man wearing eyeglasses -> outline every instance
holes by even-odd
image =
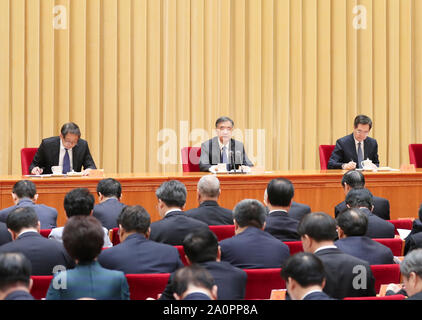
[[[248,170],[253,164],[249,159],[246,154],[243,143],[232,138],[232,133],[234,125],[234,121],[228,117],[222,116],[216,120],[216,128],[217,136],[201,144],[201,153],[199,165],[201,171],[214,171],[219,163],[227,163],[227,172],[235,168],[238,169]]]
[[[32,174],[51,174],[52,172],[51,166],[61,166],[63,169],[62,173],[66,174],[71,171],[80,172],[83,166],[85,170],[81,171],[83,175],[88,175],[91,169],[96,169],[94,161],[91,155],[87,141],[80,138],[81,134],[79,127],[74,122],[70,122],[62,125],[60,136],[56,136],[48,138],[42,140],[37,152],[34,157],[29,169]]]
[[[362,161],[369,159],[374,165],[379,166],[378,149],[378,145],[376,140],[368,136],[369,133],[372,127],[372,121],[367,115],[357,115],[354,121],[354,128],[353,133],[337,140],[335,148],[332,153],[327,166],[328,169],[339,169],[350,170],[362,168]]]

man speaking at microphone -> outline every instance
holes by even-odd
[[[234,121],[228,117],[222,116],[216,120],[215,124],[216,128],[217,136],[211,139],[206,141],[201,144],[201,154],[199,162],[200,171],[217,171],[218,163],[227,163],[227,171],[234,170],[249,171],[249,167],[253,167],[253,163],[249,159],[246,154],[243,143],[232,138],[232,133],[234,125]]]

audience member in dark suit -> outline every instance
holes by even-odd
[[[59,265],[69,268],[73,267],[74,263],[61,243],[49,240],[39,234],[40,227],[40,223],[34,209],[30,207],[22,207],[15,210],[8,215],[7,222],[7,228],[11,231],[13,242],[6,243],[0,247],[0,253],[15,252],[19,252],[23,254],[30,260],[32,267],[32,275],[51,275],[55,267]]]
[[[177,248],[169,245],[155,242],[148,239],[150,231],[150,216],[146,210],[138,205],[136,206],[128,206],[123,209],[118,218],[119,231],[121,243],[109,249],[102,251],[98,259],[99,263],[105,268],[113,270],[118,270],[122,271],[126,274],[153,273],[169,273],[173,272],[179,268],[183,267]]]
[[[211,274],[204,268],[198,265],[190,265],[176,271],[172,281],[172,286],[174,289],[174,296],[176,300],[217,300],[217,291],[218,289]]]
[[[108,178],[100,181],[97,185],[97,192],[98,198],[100,203],[94,206],[93,212],[93,216],[99,220],[106,229],[118,228],[117,219],[120,213],[125,206],[125,204],[121,203],[122,189],[120,182],[112,178]]]
[[[244,271],[235,267],[228,263],[221,260],[221,253],[217,238],[213,232],[208,229],[204,231],[198,230],[187,235],[183,242],[186,258],[189,264],[196,264],[206,269],[212,276],[218,288],[218,300],[244,300],[247,276]],[[172,274],[167,285],[160,298],[162,300],[174,299],[174,295],[175,289],[172,284],[173,274]]]
[[[234,121],[228,117],[222,116],[217,119],[215,124],[216,128],[217,136],[202,143],[201,146],[201,153],[199,161],[199,167],[201,171],[208,171],[212,168],[215,169],[219,163],[227,163],[227,169],[230,170],[234,169],[234,165],[238,170],[240,166],[246,170],[253,166],[253,164],[249,159],[245,151],[243,143],[232,138],[232,132],[234,125]]]
[[[187,194],[187,190],[183,183],[176,180],[172,180],[162,183],[156,191],[156,195],[158,199],[158,211],[162,220],[151,223],[151,227],[150,240],[165,243],[172,245],[182,245],[183,240],[187,234],[198,228],[205,230],[209,229],[207,224],[187,216],[182,210],[185,205]]]
[[[368,137],[368,135],[372,127],[372,120],[365,115],[359,115],[355,117],[354,124],[354,129],[353,133],[337,140],[335,148],[330,157],[327,167],[329,169],[338,169],[351,170],[357,168],[362,168],[361,163],[362,161],[367,159],[371,160],[374,166],[379,166],[378,149],[378,145],[375,139]]]
[[[218,206],[218,199],[221,192],[219,179],[214,175],[205,175],[198,181],[197,188],[197,199],[200,207],[185,211],[186,215],[201,221],[209,225],[233,225],[233,218],[232,211],[228,209]]]
[[[31,263],[22,253],[2,253],[0,256],[0,300],[35,300],[29,292],[32,286],[31,271]]]
[[[96,169],[94,161],[91,155],[87,141],[80,138],[81,134],[79,127],[74,122],[70,122],[62,125],[60,136],[56,136],[48,138],[42,140],[37,152],[34,157],[29,169],[32,174],[52,174],[51,166],[63,166],[63,175],[70,171],[81,172],[82,168],[83,166],[85,170],[81,173],[84,175],[88,175],[91,169]]]
[[[338,227],[337,229],[339,240],[334,243],[341,251],[366,261],[371,265],[394,264],[394,257],[391,251],[391,249],[365,236],[368,226],[368,217],[358,209],[349,209],[339,214],[336,219]]]
[[[92,215],[93,210],[95,201],[94,197],[87,188],[75,188],[67,193],[64,199],[64,208],[66,213],[67,219],[77,215],[86,216]],[[65,227],[57,227],[52,230],[47,238],[56,240],[62,243],[62,234]],[[109,237],[107,229],[103,227],[104,239],[104,248],[113,247]]]
[[[326,284],[323,290],[328,296],[338,299],[342,299],[346,297],[373,296],[376,294],[374,286],[375,280],[369,265],[366,261],[357,258],[343,252],[334,245],[334,240],[337,236],[336,229],[336,221],[326,213],[316,212],[307,215],[302,219],[297,230],[301,236],[304,252],[314,253],[323,263],[326,274]]]
[[[365,235],[370,238],[395,238],[395,228],[393,224],[373,214],[372,211],[374,206],[373,197],[371,193],[368,189],[361,188],[359,189],[353,189],[349,191],[346,197],[345,201],[348,208],[358,208],[367,216],[368,220],[368,227],[367,231]]]
[[[344,190],[346,196],[351,189],[365,188],[365,178],[361,171],[351,170],[346,172],[343,176],[341,183]],[[388,200],[384,198],[373,196],[374,206],[372,213],[377,216],[385,220],[390,220],[390,205]],[[344,201],[335,206],[335,217],[337,217],[339,213],[347,209],[345,201]]]
[[[6,224],[2,222],[0,222],[0,246],[4,244],[12,241],[11,235],[7,228]]]
[[[264,230],[265,226],[265,208],[259,201],[251,199],[246,199],[239,202],[234,209],[234,214],[235,236],[221,241],[220,243],[221,249],[221,260],[226,261],[239,268],[280,268],[283,263],[289,257],[290,253],[288,246]]]
[[[311,207],[305,204],[299,203],[292,201],[291,207],[290,208],[288,212],[290,217],[297,219],[299,222],[303,217],[303,216],[311,212]]]
[[[294,194],[294,189],[293,184],[288,179],[278,178],[270,181],[267,186],[264,196],[264,204],[269,208],[269,213],[266,218],[266,225],[264,230],[272,235],[276,238],[282,241],[297,241],[301,239],[297,231],[299,221],[289,216],[288,212],[289,212]]]
[[[24,207],[30,207],[34,209],[36,213],[41,224],[41,229],[48,229],[55,228],[57,224],[57,219],[58,213],[56,209],[42,204],[35,204],[38,198],[38,196],[35,184],[31,181],[27,180],[23,180],[16,182],[12,190],[12,198],[15,205],[4,209],[0,211],[0,222],[6,222],[8,214],[17,208]]]
[[[412,229],[408,236],[405,239],[405,246],[404,253],[405,255],[409,252],[417,248],[422,248],[422,205],[421,205],[418,212],[419,219],[415,219],[413,222]]]
[[[290,257],[282,268],[281,275],[284,280],[285,280],[288,293],[291,300],[334,300],[323,291],[325,284],[326,275],[322,261],[315,255],[311,253],[300,252]]]
[[[129,289],[126,277],[123,272],[103,268],[96,260],[102,249],[103,245],[103,230],[100,222],[95,218],[91,216],[74,216],[68,220],[63,232],[63,243],[66,249],[77,264],[75,268],[57,273],[51,282],[46,297],[47,300],[72,300],[82,298],[90,298],[108,300],[129,300]],[[63,286],[63,272],[65,272],[66,281]]]

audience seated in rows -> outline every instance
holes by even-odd
[[[266,218],[266,225],[264,230],[272,235],[276,238],[282,241],[297,241],[301,239],[297,232],[297,228],[299,224],[299,220],[290,217],[289,212],[294,194],[294,189],[293,184],[289,180],[281,178],[271,180],[268,184],[264,194],[264,202],[267,207],[269,212]]]
[[[72,217],[77,215],[86,216],[92,215],[94,205],[95,201],[94,197],[87,188],[75,188],[67,193],[64,199],[64,208],[68,219]],[[47,238],[56,240],[62,243],[62,235],[64,227],[59,227],[53,229]],[[107,229],[103,227],[103,231],[104,237],[103,236],[104,244],[104,248],[112,247],[112,244],[109,238],[108,231]]]
[[[183,244],[186,257],[189,264],[196,264],[206,269],[212,276],[218,288],[218,300],[240,300],[244,299],[245,295],[247,276],[244,271],[231,265],[230,263],[220,260],[221,253],[216,236],[211,230],[196,230],[185,237]],[[172,280],[175,274],[171,274],[167,287],[166,287],[160,298],[162,300],[166,300],[173,299],[175,290],[172,284]]]
[[[29,293],[32,285],[31,272],[31,263],[23,254],[10,252],[12,253],[0,253],[0,300],[34,300],[33,296]]]
[[[176,271],[172,281],[172,286],[174,289],[174,296],[176,300],[217,300],[217,295],[218,289],[214,282],[214,280],[209,272],[204,268],[198,265],[190,265]]]
[[[283,263],[290,255],[288,246],[267,232],[264,232],[266,215],[265,207],[257,200],[251,199],[246,199],[239,202],[235,207],[233,212],[234,216],[235,236],[221,241],[220,243],[221,249],[221,260],[226,261],[235,266],[241,268],[280,268]]]
[[[418,248],[422,248],[422,203],[420,207],[419,206],[418,217],[420,219],[415,219],[413,222],[412,229],[408,236],[405,239],[405,246],[404,253],[405,255],[409,252],[413,250]]]
[[[119,227],[118,226],[117,219],[120,213],[125,206],[121,201],[122,193],[122,188],[120,182],[112,178],[108,178],[100,181],[97,185],[97,189],[96,189],[99,201],[99,203],[93,207],[93,216],[98,219],[107,230]]]
[[[129,300],[129,287],[124,273],[120,271],[110,270],[103,268],[96,260],[102,249],[104,242],[102,225],[97,219],[91,216],[87,216],[78,215],[70,218],[67,222],[64,228],[62,237],[64,246],[69,254],[76,262],[75,268],[71,270],[64,270],[57,273],[51,282],[46,297],[47,300],[65,300],[85,298],[123,300]],[[46,241],[54,242],[51,239]]]
[[[365,235],[368,227],[368,217],[358,209],[347,209],[339,214],[336,219],[338,225],[337,230],[339,239],[334,243],[341,251],[366,261],[371,265],[394,264],[394,257],[391,249],[373,240]]]
[[[15,205],[1,210],[0,213],[0,222],[6,222],[8,214],[17,208],[26,207],[30,207],[34,209],[36,213],[41,224],[41,229],[48,229],[55,228],[57,224],[57,219],[58,213],[56,209],[42,204],[36,204],[38,197],[35,184],[31,181],[27,180],[22,180],[15,183],[12,192],[12,198]]]
[[[323,291],[326,280],[326,273],[322,261],[315,255],[311,253],[301,252],[290,257],[282,268],[281,275],[285,281],[288,294],[290,299],[295,300],[334,300]]]
[[[120,239],[121,243],[113,247],[103,251],[98,258],[99,263],[105,268],[115,270],[119,270],[127,274],[150,273],[171,273],[183,266],[177,248],[169,245],[148,240],[150,232],[150,216],[146,210],[138,205],[136,206],[128,206],[123,209],[119,215],[117,221],[119,228]]]
[[[368,189],[360,188],[358,189],[353,189],[349,191],[346,197],[346,204],[348,208],[358,208],[367,216],[368,220],[368,228],[365,236],[372,238],[395,238],[395,228],[393,224],[373,214],[372,211],[374,206],[373,197],[371,193]]]
[[[231,210],[219,206],[218,199],[221,193],[220,184],[218,178],[214,175],[205,175],[198,181],[197,188],[197,200],[199,204],[199,207],[185,211],[186,215],[201,221],[209,225],[233,225],[233,215]]]
[[[337,236],[336,227],[336,221],[326,213],[318,212],[306,215],[301,221],[298,228],[298,232],[301,236],[304,252],[308,252],[313,253],[322,260],[326,274],[326,284],[323,291],[332,298],[341,299],[345,297],[374,296],[376,294],[374,286],[375,280],[369,265],[366,261],[357,258],[343,252],[334,245],[334,240]]]
[[[22,207],[16,209],[9,214],[7,218],[7,227],[11,232],[13,241],[5,244],[0,247],[0,253],[13,252],[19,252],[23,254],[30,260],[32,268],[32,275],[51,275],[55,266],[61,265],[67,268],[72,268],[75,264],[61,243],[47,239],[39,234],[40,224],[38,217],[34,209],[30,207]]]
[[[0,246],[4,244],[12,241],[11,235],[7,228],[7,227],[6,223],[2,222],[0,222]]]
[[[349,170],[343,175],[342,179],[341,184],[344,190],[345,196],[347,195],[350,190],[355,189],[365,188],[365,178],[361,171],[353,170]],[[386,199],[381,197],[373,196],[373,208],[372,213],[377,216],[385,220],[390,220],[390,202]],[[347,209],[346,202],[344,201],[335,206],[335,218],[341,212]]]
[[[186,203],[187,191],[184,184],[176,180],[171,180],[163,183],[160,186],[156,191],[156,195],[158,200],[157,209],[162,220],[151,223],[151,227],[150,240],[165,243],[172,245],[182,245],[183,240],[188,233],[197,228],[204,230],[208,230],[208,225],[205,223],[196,219],[189,217],[182,211]]]

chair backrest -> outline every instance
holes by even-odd
[[[49,234],[50,234],[52,229],[42,229],[41,228],[40,233],[43,237],[48,238]]]
[[[217,237],[218,241],[220,241],[231,237],[235,235],[235,229],[234,225],[210,225],[209,228],[212,232],[214,232]]]
[[[164,290],[168,282],[170,275],[169,273],[164,273],[160,274],[127,274],[126,277],[128,282],[131,300],[145,300],[150,297],[156,299],[158,294],[161,294]]]
[[[285,281],[281,278],[281,268],[272,268],[270,269],[243,269],[247,274],[247,279],[245,296],[245,300],[262,299],[269,299],[271,295],[271,291],[274,289],[286,289]]]
[[[409,144],[409,156],[410,164],[414,164],[415,166],[415,168],[422,168],[422,144]]]
[[[319,145],[319,151],[320,165],[320,169],[322,170],[326,170],[327,168],[328,162],[331,155],[335,147],[335,145]]]
[[[175,246],[178,250],[179,254],[183,264],[186,266],[188,266],[189,265],[187,261],[185,256],[184,247],[181,245],[177,245],[179,246]]]
[[[302,252],[303,250],[302,241],[291,241],[287,242],[283,242],[289,247],[290,251],[290,255],[293,255],[299,252]]]
[[[395,238],[383,238],[375,239],[375,238],[371,240],[373,240],[378,242],[390,248],[394,256],[403,256],[404,254],[404,241],[403,239]]]
[[[410,219],[405,219],[387,220],[387,221],[391,223],[395,226],[396,232],[397,230],[398,229],[406,229],[411,230],[413,225],[413,220],[409,218]]]
[[[385,296],[377,297],[379,296],[367,297],[347,297],[342,300],[404,300],[406,296],[399,294],[396,295]]]
[[[375,279],[375,287],[376,293],[379,293],[381,285],[383,284],[396,283],[400,283],[400,265],[398,264],[390,264],[388,265],[371,265],[370,267],[372,271],[373,275]]]
[[[200,170],[199,165],[199,161],[201,153],[201,148],[199,147],[183,147],[181,150],[182,160],[182,164],[183,172],[199,172]]]
[[[31,276],[32,281],[33,279],[33,284],[31,289],[30,292],[31,294],[34,298],[39,300],[46,297],[47,292],[51,281],[53,278],[52,274],[47,276]]]
[[[120,243],[119,228],[114,228],[112,229],[111,230],[111,234],[110,241],[112,242],[113,246],[114,246]]]
[[[29,169],[31,163],[38,149],[39,148],[22,148],[21,151],[21,163],[22,175],[26,175],[30,174]]]

